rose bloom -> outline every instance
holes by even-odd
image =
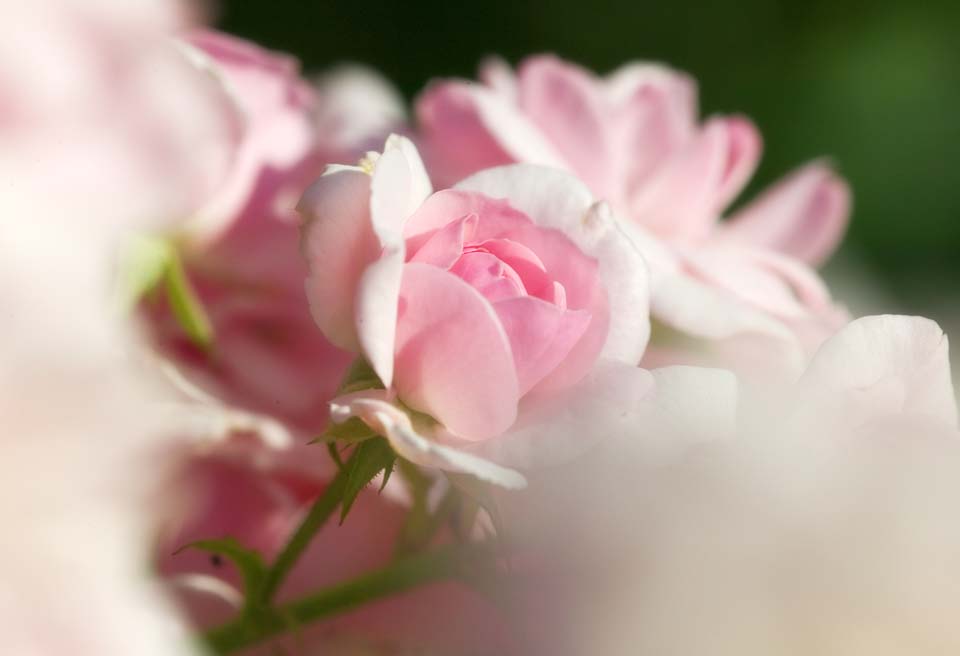
[[[356,415],[387,436],[401,455],[423,464],[464,471],[514,487],[521,482],[517,474],[484,464],[466,452],[525,466],[536,460],[552,460],[587,447],[592,437],[622,431],[651,387],[650,374],[636,367],[649,335],[646,269],[637,249],[582,184],[566,173],[529,165],[489,170],[434,195],[416,150],[406,138],[393,136],[382,155],[369,157],[361,167],[333,166],[307,192],[299,207],[305,216],[304,249],[311,269],[306,288],[317,324],[334,344],[365,357],[386,389],[361,392],[334,401],[334,420]],[[436,423],[418,421],[415,428],[401,406],[429,415]]]
[[[824,285],[807,265],[823,262],[840,241],[849,213],[849,188],[821,161],[793,173],[726,220],[720,221],[723,212],[748,182],[760,158],[761,139],[754,125],[741,116],[717,116],[698,122],[695,83],[687,76],[656,64],[631,63],[602,78],[552,56],[536,56],[523,61],[515,74],[502,62],[490,61],[481,70],[482,83],[438,80],[417,101],[418,134],[431,174],[444,186],[481,169],[513,162],[533,162],[571,171],[584,181],[597,198],[607,200],[627,225],[648,261],[652,275],[651,313],[667,330],[657,331],[648,363],[717,362],[747,370],[776,363],[776,367],[797,373],[805,356],[848,318],[845,312],[833,304]],[[681,336],[667,340],[673,330]]]
[[[301,77],[296,60],[227,35],[201,29],[186,35],[184,49],[220,83],[245,119],[238,149],[228,176],[173,233],[191,281],[209,314],[214,335],[209,351],[191,342],[162,300],[151,305],[149,314],[161,352],[179,366],[190,379],[225,404],[275,417],[296,434],[317,435],[326,424],[328,404],[350,359],[315,330],[301,287],[307,270],[300,255],[295,203],[308,184],[320,174],[326,161],[359,156],[372,139],[381,140],[403,117],[393,90],[378,76],[357,67],[333,70],[314,87]],[[363,112],[356,111],[358,94],[368,100]]]

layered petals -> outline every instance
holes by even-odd
[[[821,163],[812,163],[798,170],[767,190],[759,197],[734,215],[720,227],[724,236],[738,241],[775,250],[814,265],[822,263],[834,251],[842,237],[849,217],[851,201],[850,187],[827,166]]]
[[[471,286],[454,275],[425,264],[410,263],[404,266],[397,326],[395,365],[395,386],[401,398],[415,409],[431,415],[453,432],[467,439],[484,439],[500,434],[515,422],[519,396],[518,375],[511,352],[510,341],[492,306]]]

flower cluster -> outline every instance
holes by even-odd
[[[812,643],[851,654],[886,641],[856,642],[853,627],[865,617],[843,607],[844,631],[823,618],[836,586],[790,585],[783,573],[855,572],[845,593],[894,599],[871,616],[892,642],[921,630],[933,654],[960,644],[949,622],[920,622],[915,608],[942,609],[960,597],[938,585],[909,587],[917,606],[905,609],[894,585],[879,592],[865,583],[889,564],[886,538],[917,573],[929,545],[960,546],[960,535],[929,533],[936,522],[915,510],[960,501],[960,490],[942,468],[956,460],[957,412],[944,333],[928,319],[888,315],[853,319],[816,272],[842,239],[852,206],[848,185],[824,159],[804,165],[733,212],[727,210],[750,180],[762,153],[759,131],[745,116],[700,117],[694,80],[659,63],[631,63],[603,77],[550,55],[483,63],[478,80],[436,80],[414,99],[411,119],[399,94],[374,71],[350,65],[307,79],[294,58],[194,25],[178,4],[39,0],[13,9],[0,41],[2,223],[0,281],[5,318],[0,380],[4,425],[0,514],[12,532],[0,561],[1,639],[17,654],[78,654],[289,653],[780,653],[799,644],[770,608],[794,608]],[[878,545],[860,570],[830,550],[832,535],[874,507],[862,500],[889,482],[892,508],[860,532]],[[725,611],[726,567],[743,582],[743,606]],[[897,453],[942,484],[893,472]],[[695,570],[715,618],[690,593]],[[52,34],[41,42],[25,36],[41,25]],[[953,574],[960,565],[937,551]]]

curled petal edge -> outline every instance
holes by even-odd
[[[371,390],[339,397],[330,403],[330,419],[336,423],[342,423],[352,417],[357,417],[387,439],[398,455],[416,464],[448,471],[470,474],[483,481],[508,489],[524,489],[527,484],[526,478],[518,472],[479,457],[439,443],[421,435],[415,430],[408,415],[388,400],[388,392],[381,390]]]

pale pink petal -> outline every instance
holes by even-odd
[[[471,251],[463,255],[449,271],[466,282],[486,296],[484,289],[491,287],[503,290],[501,281],[507,281],[516,292],[516,296],[526,296],[527,292],[519,275],[506,264],[494,255],[483,251]]]
[[[851,201],[849,186],[826,165],[816,161],[791,174],[770,188],[733,216],[721,228],[723,235],[756,246],[774,249],[815,265],[825,261],[840,242],[849,219]]]
[[[595,204],[589,191],[576,178],[562,171],[531,165],[511,165],[481,172],[457,184],[457,189],[479,192],[493,198],[509,198],[512,206],[529,216],[537,226],[560,230],[568,241],[545,236],[544,230],[536,231],[545,243],[522,242],[532,249],[544,263],[550,276],[564,285],[570,308],[590,310],[593,317],[589,331],[602,331],[605,336],[602,342],[604,356],[633,363],[639,362],[649,336],[649,285],[647,269],[637,248],[616,222],[605,204]],[[582,266],[584,254],[597,261],[602,296],[591,286],[584,286],[584,282],[595,279]]]
[[[707,128],[713,120],[725,126],[728,140],[725,165],[718,184],[714,209],[720,213],[741,192],[756,170],[762,151],[762,139],[755,125],[747,118],[740,116],[733,116],[714,119],[707,123]]]
[[[687,269],[697,278],[712,286],[724,291],[765,312],[787,318],[799,318],[807,313],[805,306],[800,302],[790,284],[775,271],[771,271],[760,263],[752,260],[747,248],[701,246],[692,248],[686,252],[684,261]]]
[[[520,396],[524,395],[562,362],[585,333],[591,319],[589,312],[564,310],[531,295],[504,300],[494,303],[494,307],[509,340],[518,378]],[[583,377],[592,362],[582,362],[583,372],[571,372],[570,377],[575,380]]]
[[[609,199],[619,205],[634,193],[663,164],[692,138],[697,127],[697,101],[696,82],[689,76],[657,64],[636,63],[626,65],[608,76],[605,81],[608,96],[616,110],[610,118],[614,123],[622,197]]]
[[[710,246],[705,245],[685,251],[685,261],[687,268],[699,278],[744,300],[758,308],[781,317],[799,319],[814,311],[825,309],[830,303],[830,294],[824,283],[817,274],[802,263],[772,252],[728,243],[724,245]]]
[[[405,220],[432,194],[432,187],[416,147],[405,137],[393,134],[388,138],[383,152],[375,162],[372,175],[370,205],[370,216],[376,233],[384,245],[393,243],[399,239]]]
[[[476,108],[486,128],[505,152],[511,157],[511,161],[532,163],[561,168],[569,168],[569,164],[541,130],[538,124],[518,108],[514,100],[478,86],[471,86],[471,91]]]
[[[445,226],[429,234],[428,238],[422,245],[415,249],[411,249],[408,242],[408,249],[413,251],[408,261],[429,264],[444,269],[450,269],[462,255],[465,241],[470,238],[475,230],[478,218],[474,213],[458,220],[452,221]]]
[[[654,381],[654,392],[645,398],[642,405],[642,419],[638,423],[636,441],[632,448],[650,454],[655,452],[662,457],[681,453],[689,445],[732,437],[737,430],[738,384],[736,376],[729,370],[686,366],[672,366],[651,370]]]
[[[361,349],[367,360],[384,385],[390,387],[394,380],[394,357],[398,315],[398,306],[404,266],[404,253],[401,241],[398,245],[391,245],[384,248],[381,257],[364,271],[358,283],[354,319],[356,323],[357,336]]]
[[[653,379],[648,371],[620,362],[602,360],[597,362],[590,372],[575,385],[559,393],[529,395],[521,401],[520,414],[516,423],[505,435],[469,447],[476,453],[510,466],[523,467],[537,467],[558,464],[581,455],[602,439],[628,439],[637,429],[643,400],[653,389]]]
[[[384,392],[375,390],[341,397],[331,402],[331,418],[338,423],[354,416],[358,417],[387,439],[398,454],[409,461],[422,466],[469,474],[483,481],[510,489],[523,489],[526,485],[526,480],[520,473],[471,454],[443,444],[418,434],[405,413],[387,400]]]
[[[509,342],[492,307],[476,290],[455,275],[428,265],[412,263],[404,266],[397,326],[394,386],[403,402],[432,416],[457,435],[467,439],[484,439],[503,433],[515,420],[519,396],[517,379]]]
[[[741,188],[752,173],[759,158],[760,142],[755,129],[743,119],[718,117],[707,122],[697,137],[660,168],[659,172],[637,190],[630,203],[631,216],[661,237],[672,239],[691,239],[705,237],[710,233],[727,203]]]
[[[341,348],[356,351],[359,345],[354,321],[355,311],[355,292],[365,268],[380,256],[381,247],[371,225],[369,217],[370,177],[361,170],[342,167],[324,174],[306,191],[297,208],[304,218],[303,246],[309,269],[306,285],[307,296],[315,321],[329,340]]]
[[[508,63],[503,59],[497,56],[487,56],[481,63],[478,70],[478,79],[489,88],[505,99],[515,101],[517,94],[517,83],[516,76]]]
[[[538,256],[526,246],[510,239],[491,239],[480,243],[478,247],[494,255],[501,261],[516,272],[526,292],[531,296],[551,301],[556,293],[555,286],[559,284],[547,274],[545,266]]]
[[[949,360],[947,337],[934,321],[919,317],[883,315],[860,318],[852,322],[823,344],[811,361],[799,385],[807,411],[817,413],[836,412],[847,420],[864,423],[898,415],[906,415],[938,421],[953,427],[957,425],[957,411]]]
[[[551,56],[536,56],[523,61],[518,71],[518,103],[520,108],[548,139],[571,169],[600,197],[607,198],[616,193],[617,180],[613,145],[608,128],[608,108],[602,83],[589,72]]]
[[[325,160],[338,162],[353,161],[369,150],[379,150],[388,134],[400,130],[405,123],[405,101],[397,89],[377,71],[356,63],[347,63],[335,66],[315,78],[316,100],[312,109],[311,116],[318,136],[319,146]]]
[[[659,321],[682,334],[684,338],[677,344],[659,342],[651,346],[644,360],[646,366],[662,366],[666,364],[709,364],[715,366],[732,366],[743,373],[768,373],[788,377],[800,374],[804,360],[804,352],[797,338],[786,324],[732,296],[684,274],[665,275],[653,290],[651,313]],[[664,347],[670,356],[664,358]]]
[[[433,83],[416,101],[416,111],[420,129],[420,144],[432,176],[441,187],[449,186],[470,174],[482,169],[512,162],[513,158],[495,139],[479,111],[475,98],[476,94],[469,83],[452,81]]]
[[[354,316],[359,344],[368,361],[383,383],[388,387],[392,384],[394,369],[394,346],[397,318],[397,308],[406,246],[402,237],[403,225],[407,218],[430,195],[432,188],[416,149],[407,138],[392,134],[387,140],[383,153],[375,162],[370,186],[369,219],[382,249],[380,258],[366,269],[356,287],[356,300]],[[335,241],[339,248],[344,243]]]

